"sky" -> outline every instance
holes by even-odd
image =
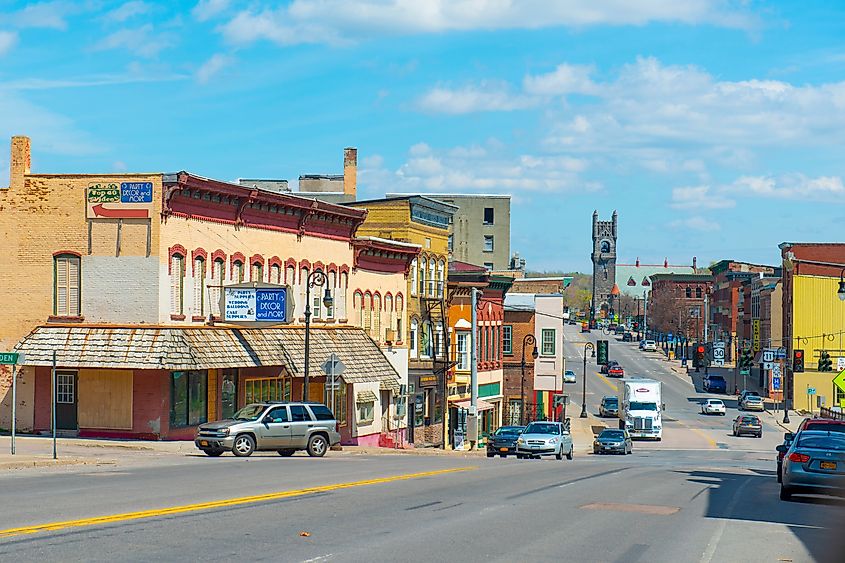
[[[778,244],[785,241],[843,241],[845,188],[845,3],[833,1],[673,0],[309,0],[282,2],[215,0],[177,2],[76,0],[29,3],[0,0],[0,185],[8,176],[8,143],[12,134],[32,137],[33,173],[190,172],[222,180],[254,177],[296,180],[300,174],[341,173],[343,147],[359,148],[359,198],[379,198],[387,192],[511,193],[512,199],[511,247],[536,271],[590,271],[592,211],[607,220],[615,208],[619,214],[618,262],[688,263],[697,255],[699,265],[726,258],[779,265]]]

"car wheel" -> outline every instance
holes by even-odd
[[[792,497],[792,493],[790,489],[782,484],[781,485],[780,492],[779,496],[781,500],[786,501],[790,501]]]
[[[278,452],[278,454],[283,457],[288,457],[292,456],[295,452],[295,450],[293,449],[280,449],[276,451]]]
[[[248,457],[255,451],[255,441],[253,437],[247,434],[243,434],[236,437],[232,449],[233,454],[238,457]]]
[[[732,433],[734,437],[738,436],[736,429],[733,429]]]
[[[563,456],[562,451],[560,451],[554,455],[557,460],[562,460],[563,458]]]
[[[782,483],[782,466],[779,465],[777,469],[777,481],[778,483]]]
[[[488,458],[490,458],[494,457],[494,453],[492,452],[487,452],[486,454]]]
[[[758,433],[756,437],[758,438],[762,438],[762,432],[760,433]]]
[[[567,460],[572,460],[573,458],[573,454],[574,446],[571,446],[569,451],[566,455]]]
[[[221,449],[210,449],[208,450],[204,450],[205,454],[210,457],[219,457],[225,451]]]
[[[328,449],[328,443],[326,437],[321,434],[313,434],[308,441],[307,448],[308,454],[313,457],[323,457]]]

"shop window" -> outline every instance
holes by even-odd
[[[556,347],[555,329],[542,329],[541,334],[541,344],[542,342],[541,353],[544,356],[554,356]]]
[[[58,316],[80,316],[80,258],[72,255],[59,255],[54,258],[54,314]]]
[[[358,424],[368,424],[373,422],[374,418],[374,401],[368,401],[366,402],[361,402],[357,403],[358,419]]]
[[[208,404],[208,398],[207,371],[181,371],[171,373],[171,398],[170,421],[171,427],[178,427],[193,426],[207,422]]]
[[[224,369],[222,374],[221,395],[221,417],[224,419],[232,418],[238,407],[237,394],[238,387],[237,383],[238,369]]]
[[[245,403],[268,401],[291,401],[291,379],[286,377],[282,378],[257,378],[245,380]]]
[[[512,346],[512,332],[513,328],[512,325],[503,325],[502,330],[502,347],[504,355],[513,355]]]
[[[330,407],[332,406],[332,393],[334,396],[334,415],[338,423],[338,426],[346,426],[347,422],[347,398],[346,385],[342,380],[338,380],[336,390],[332,392],[329,385],[326,385],[325,390],[325,404]]]

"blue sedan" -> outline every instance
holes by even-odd
[[[820,494],[841,496],[845,495],[845,434],[837,432],[817,431],[806,430],[798,433],[790,446],[780,445],[776,449],[784,454],[780,500],[790,500],[793,494]]]

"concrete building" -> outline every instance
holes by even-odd
[[[366,212],[278,192],[240,186],[181,172],[173,174],[33,174],[30,170],[30,140],[24,136],[13,139],[10,188],[0,189],[0,232],[12,251],[0,255],[0,296],[10,309],[0,320],[0,349],[23,351],[28,358],[18,380],[18,423],[20,429],[40,431],[50,427],[52,352],[56,352],[59,384],[56,390],[58,428],[73,434],[96,436],[192,439],[197,424],[229,415],[248,401],[304,398],[304,317],[306,286],[319,269],[327,279],[313,288],[309,398],[335,404],[341,434],[345,443],[379,443],[394,410],[394,398],[408,371],[400,351],[392,364],[393,351],[403,347],[370,327],[408,317],[404,302],[407,272],[420,250],[418,246],[354,237]],[[227,288],[287,289],[288,323],[227,321],[223,305]],[[329,390],[319,365],[334,351],[348,367],[336,391]],[[348,307],[349,296],[377,291],[393,298],[392,312],[384,300],[370,308]],[[10,406],[8,371],[0,376],[1,426],[8,427]],[[325,308],[321,293],[327,285],[334,302]],[[370,324],[346,320],[366,314]]]
[[[439,194],[422,194],[458,208],[450,225],[450,252],[453,259],[467,263],[481,265],[490,270],[507,270],[511,268],[510,240],[511,218],[511,195],[459,194]],[[387,194],[388,198],[408,194]]]

